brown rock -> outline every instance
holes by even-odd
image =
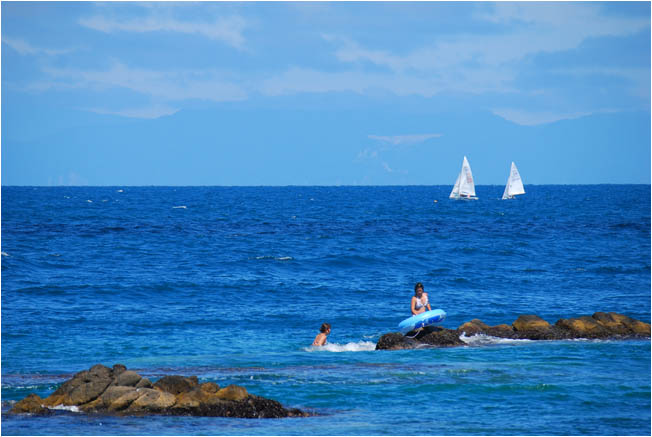
[[[77,406],[85,404],[93,400],[103,393],[106,388],[111,384],[113,378],[112,376],[111,369],[99,364],[92,367],[90,370],[77,373],[71,380],[67,381],[53,394],[44,400],[44,406],[50,406],[63,405],[70,406],[75,405]]]
[[[115,364],[112,368],[112,373],[114,377],[118,376],[121,373],[127,370],[126,366],[125,366],[122,364]]]
[[[101,397],[99,397],[89,402],[78,407],[80,411],[87,412],[94,412],[102,410],[104,407],[104,403]]]
[[[546,331],[550,329],[551,325],[546,321],[535,315],[520,315],[517,319],[512,325],[515,331]]]
[[[606,338],[612,335],[610,331],[593,318],[588,316],[582,316],[577,318],[563,319],[558,320],[555,324],[556,326],[569,331],[574,338]]]
[[[114,382],[114,385],[119,386],[128,386],[135,387],[139,383],[142,378],[140,375],[133,371],[125,370],[118,375]]]
[[[615,312],[607,313],[613,320],[622,324],[625,326],[635,335],[650,337],[650,324],[629,317]]]
[[[137,394],[137,390],[135,387],[121,386],[109,386],[101,396],[102,401],[107,407],[117,400],[117,399],[126,394],[132,392]]]
[[[10,413],[15,414],[22,414],[26,413],[33,414],[49,414],[50,410],[43,406],[43,400],[37,394],[31,394],[22,400],[16,403],[10,411]]]
[[[466,344],[460,339],[459,331],[447,329],[439,328],[438,329],[429,331],[423,330],[426,332],[422,335],[419,335],[415,338],[420,342],[428,345],[442,347],[458,346]]]
[[[138,388],[153,388],[153,384],[151,382],[148,378],[142,378],[136,385],[135,387]]]
[[[180,393],[189,392],[199,385],[198,380],[196,376],[188,378],[186,377],[175,375],[170,375],[162,378],[154,384],[154,388],[166,392],[176,395]]]
[[[243,387],[232,384],[226,387],[219,390],[216,394],[217,397],[221,399],[235,401],[239,401],[245,399],[248,395],[247,390]]]
[[[127,408],[137,399],[142,395],[135,389],[125,393],[121,396],[111,402],[107,407],[108,411],[113,412],[121,411]]]
[[[388,333],[381,336],[376,345],[376,350],[392,350],[413,349],[419,346],[421,344],[419,342],[409,338],[398,332]]]
[[[479,319],[474,319],[469,322],[465,323],[456,329],[461,333],[465,333],[468,336],[476,335],[477,334],[486,333],[490,327]]]
[[[207,382],[200,385],[200,389],[205,392],[208,393],[217,393],[220,388],[218,384],[211,382]]]
[[[160,412],[172,407],[176,403],[176,398],[172,393],[154,389],[137,389],[140,396],[130,404],[127,410],[132,413],[151,413]]]

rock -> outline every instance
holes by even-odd
[[[460,338],[459,331],[440,328],[434,330],[423,330],[415,339],[420,342],[428,345],[440,347],[447,347],[465,345],[465,344]]]
[[[118,399],[128,393],[138,393],[136,387],[120,386],[109,386],[105,391],[100,398],[105,406],[109,407],[112,404]]]
[[[109,412],[116,412],[124,410],[130,406],[133,402],[141,396],[137,389],[133,389],[135,390],[125,392],[123,395],[114,400],[106,406]]]
[[[465,333],[465,335],[470,336],[480,334],[484,334],[491,328],[479,319],[473,319],[469,322],[467,322],[457,328],[457,331],[461,333]]]
[[[154,388],[156,389],[176,395],[180,393],[188,392],[190,391],[199,385],[198,382],[197,377],[188,378],[186,377],[175,375],[169,375],[171,376],[166,376],[161,379],[154,384]]]
[[[136,387],[142,378],[140,375],[133,371],[127,370],[121,372],[114,381],[114,385],[119,386],[127,386]]]
[[[50,414],[50,410],[43,406],[43,400],[38,395],[34,394],[30,394],[25,398],[15,404],[9,412],[13,414],[34,414],[45,415]]]
[[[569,331],[573,338],[607,338],[613,335],[611,331],[601,324],[594,318],[587,316],[582,316],[577,318],[563,319],[559,319],[554,325],[560,328]]]
[[[126,415],[176,415],[213,416],[249,418],[280,417],[299,417],[309,415],[297,409],[288,410],[276,401],[252,395],[242,386],[230,385],[222,389],[216,383],[207,382],[200,385],[196,376],[187,377],[175,375],[163,377],[153,385],[147,378],[143,378],[135,372],[127,370],[125,366],[116,363],[112,369],[98,365],[74,375],[72,379],[65,382],[51,395],[44,400],[33,393],[17,403],[10,412],[15,413],[50,414],[49,408],[59,405],[76,406],[83,413]]]
[[[104,391],[111,383],[113,379],[111,369],[99,364],[92,367],[90,370],[77,373],[72,379],[66,382],[54,393],[44,400],[44,405],[50,407],[61,405],[69,406],[86,404],[101,395]]]
[[[514,330],[519,331],[537,331],[541,330],[545,331],[550,329],[551,325],[546,321],[535,315],[521,315],[512,324]]]
[[[155,389],[149,389],[144,388],[140,389],[136,389],[140,396],[132,402],[126,410],[133,413],[146,413],[161,412],[173,406],[176,402],[176,397],[171,393]]]
[[[650,337],[650,324],[629,317],[624,315],[613,312],[608,313],[596,312],[592,317],[607,329],[616,334],[625,335],[633,335],[637,336]]]
[[[212,382],[208,382],[200,385],[200,389],[205,392],[210,393],[217,393],[217,392],[220,388],[218,384]]]
[[[443,328],[426,329],[421,332],[408,333],[408,338],[400,333],[390,333],[382,335],[376,345],[376,350],[390,350],[411,349],[427,346],[450,346],[465,345],[465,343],[455,339],[463,334],[469,336],[481,334],[502,338],[541,340],[558,340],[578,338],[650,338],[650,324],[616,313],[607,313],[597,312],[591,317],[585,316],[569,319],[560,319],[553,325],[535,315],[520,315],[512,325],[502,324],[494,326],[490,326],[478,319],[474,319],[459,326],[455,331]]]
[[[563,337],[557,330],[553,331],[553,327],[549,323],[538,316],[534,315],[521,315],[512,324],[513,330],[517,333],[516,338],[536,340],[546,340],[557,339]]]
[[[115,364],[112,369],[113,376],[115,377],[127,370],[126,366],[125,366],[121,364]]]
[[[406,337],[402,334],[398,332],[385,334],[379,338],[376,346],[376,350],[390,350],[413,349],[419,346],[421,343],[412,339]]]
[[[148,378],[141,378],[141,380],[137,383],[135,387],[138,388],[153,388],[153,384],[151,382]]]
[[[243,387],[235,385],[230,385],[217,391],[216,396],[221,399],[235,401],[239,401],[243,400],[248,397],[247,390]]]

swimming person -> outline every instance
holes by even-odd
[[[331,330],[331,325],[328,323],[323,323],[320,328],[320,332],[315,338],[312,344],[314,346],[322,346],[326,344],[327,336],[330,334]]]
[[[427,310],[430,311],[431,309],[430,305],[428,301],[428,295],[424,291],[423,283],[419,282],[415,284],[414,291],[415,289],[414,295],[411,300],[411,311],[413,315],[421,314]]]

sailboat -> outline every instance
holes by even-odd
[[[515,195],[520,195],[525,193],[524,188],[521,177],[515,164],[512,161],[509,177],[503,194],[502,199],[513,199]]]
[[[464,156],[462,168],[458,176],[452,191],[451,192],[449,198],[454,199],[478,199],[475,195],[475,187],[470,166],[466,156]]]

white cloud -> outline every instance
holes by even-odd
[[[385,143],[389,143],[396,146],[400,145],[420,143],[432,138],[436,138],[441,137],[441,134],[413,134],[411,135],[382,136],[374,135],[368,135],[368,138],[380,141]]]
[[[243,33],[248,24],[241,16],[233,16],[216,18],[212,21],[200,22],[183,21],[173,18],[150,16],[142,18],[128,20],[98,16],[80,19],[79,23],[83,26],[106,33],[121,32],[134,32],[138,33],[153,32],[172,32],[199,35],[211,39],[219,41],[236,48],[243,48],[246,42]]]
[[[248,95],[241,86],[222,79],[218,72],[210,70],[195,71],[191,70],[171,71],[158,71],[130,68],[120,63],[115,63],[110,69],[102,71],[48,68],[43,70],[54,80],[47,83],[43,81],[40,85],[42,89],[47,84],[50,88],[65,87],[104,89],[115,87],[128,89],[146,95],[166,100],[176,101],[190,99],[196,99],[221,102],[226,101],[236,101],[245,99]]]
[[[591,112],[571,112],[535,111],[525,109],[505,108],[501,108],[492,110],[494,114],[514,123],[526,126],[531,126],[555,122],[557,121],[569,119],[577,119],[591,114]]]
[[[132,118],[155,119],[164,116],[171,115],[178,112],[179,108],[173,108],[166,105],[154,105],[135,108],[128,108],[115,110],[102,108],[89,108],[88,111],[100,114],[117,115]]]
[[[36,47],[21,39],[18,39],[6,37],[2,37],[2,42],[17,52],[21,55],[40,55],[42,54],[50,56],[54,56],[69,53],[73,51],[73,49],[49,49]]]

